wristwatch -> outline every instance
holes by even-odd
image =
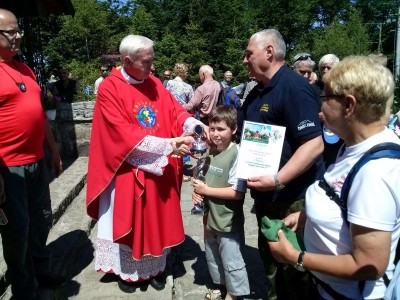
[[[298,258],[298,262],[295,264],[295,268],[299,271],[304,272],[306,271],[306,269],[303,263],[303,257],[306,252],[305,251],[301,251]]]
[[[275,174],[274,176],[275,186],[276,184],[276,189],[280,190],[284,188],[286,186],[280,183],[278,178],[278,174]]]

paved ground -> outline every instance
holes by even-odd
[[[55,221],[48,240],[48,247],[53,253],[53,271],[67,276],[69,280],[63,288],[57,290],[39,289],[38,296],[40,300],[91,299],[130,299],[153,300],[202,300],[212,282],[207,269],[204,250],[202,217],[190,215],[190,211],[193,205],[191,200],[192,186],[191,182],[184,182],[182,188],[181,207],[185,230],[186,240],[176,248],[184,265],[177,263],[176,255],[169,256],[165,273],[167,281],[166,288],[161,291],[154,290],[151,286],[143,285],[132,294],[127,294],[120,291],[114,278],[94,271],[94,247],[97,231],[96,223],[87,216],[85,208],[85,197],[86,189],[85,182],[87,166],[87,158],[79,158],[58,178],[51,183],[52,204]],[[246,243],[245,254],[245,260],[250,282],[251,294],[241,299],[267,299],[266,295],[267,281],[257,247],[257,227],[255,215],[252,211],[253,202],[247,193],[244,208],[246,221],[245,226]],[[0,294],[3,294],[5,265],[0,253]],[[0,299],[5,300],[11,299],[11,294],[9,286]]]
[[[185,182],[182,188],[181,208],[183,216],[186,238],[183,244],[178,246],[179,255],[183,261],[186,273],[179,274],[182,270],[171,264],[167,267],[167,287],[162,291],[156,291],[150,286],[144,285],[133,294],[126,294],[120,291],[116,282],[103,274],[94,272],[93,255],[94,251],[93,247],[97,230],[97,226],[92,230],[86,250],[76,270],[77,275],[66,285],[62,294],[68,299],[139,299],[152,300],[156,299],[163,300],[171,299],[178,300],[198,300],[203,299],[208,287],[212,282],[207,269],[204,251],[202,217],[190,215],[192,204],[191,198],[192,186],[191,182]],[[261,260],[258,254],[257,243],[257,228],[255,214],[251,212],[253,202],[247,194],[244,208],[246,219],[245,229],[246,239],[245,259],[249,276],[252,294],[242,299],[266,299],[266,279]]]

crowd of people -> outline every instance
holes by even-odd
[[[205,63],[198,69],[201,85],[194,90],[186,81],[190,68],[185,62],[177,62],[172,71],[165,70],[162,78],[155,77],[153,40],[139,35],[126,35],[119,47],[122,66],[111,69],[100,65],[101,76],[95,82],[96,99],[90,144],[86,202],[88,214],[98,222],[94,269],[114,275],[122,292],[134,293],[140,282],[146,281],[157,291],[165,288],[165,271],[167,256],[185,238],[180,205],[181,182],[192,179],[183,175],[198,127],[202,126],[202,137],[208,144],[203,172],[205,182],[193,178],[193,204],[204,202],[210,210],[203,220],[205,249],[208,270],[215,285],[203,299],[233,299],[250,294],[250,284],[243,255],[245,241],[243,204],[246,191],[250,191],[257,219],[259,252],[267,275],[268,299],[382,299],[396,267],[396,249],[400,235],[400,160],[395,157],[384,157],[368,162],[360,170],[350,186],[345,206],[339,206],[347,176],[360,158],[372,148],[387,143],[399,147],[399,117],[389,109],[393,101],[394,81],[382,55],[338,57],[333,54],[324,55],[319,61],[316,77],[314,56],[308,53],[297,53],[290,65],[285,64],[286,42],[276,29],[266,29],[251,35],[242,61],[249,68],[249,82],[232,87],[232,71],[226,71],[221,82],[215,81],[213,68]],[[42,142],[50,148],[52,167],[57,176],[62,172],[62,165],[49,125],[40,103],[41,92],[32,69],[13,58],[20,50],[21,35],[16,18],[10,11],[0,9],[0,147],[0,231],[9,282],[15,299],[35,299],[38,285],[54,288],[61,286],[67,279],[51,271],[51,257],[46,248],[46,241],[51,225],[51,205]],[[237,161],[244,121],[286,127],[279,169],[276,174],[237,178]],[[282,230],[275,230],[276,240],[269,239],[261,230],[265,218],[283,220],[285,225],[304,239],[305,249],[295,249]],[[69,103],[80,85],[64,67],[59,69],[60,80],[50,86]],[[241,108],[218,103],[222,96],[232,89],[241,100]],[[12,117],[16,112],[26,117],[21,122]]]

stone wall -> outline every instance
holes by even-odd
[[[93,115],[94,101],[87,101],[89,102],[65,103],[61,102],[57,110],[57,115],[55,120],[50,122],[57,145],[62,159],[75,158],[79,156],[88,156],[88,151],[91,129]]]

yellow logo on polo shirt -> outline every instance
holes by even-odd
[[[268,112],[269,111],[269,107],[268,104],[263,104],[261,108],[260,107],[260,111]]]

